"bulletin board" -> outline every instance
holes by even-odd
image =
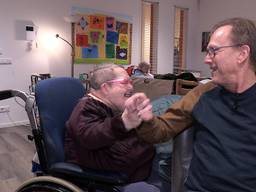
[[[74,27],[73,40],[75,52],[74,59],[74,64],[91,64],[106,63],[127,64],[131,63],[132,26],[132,24],[128,21],[122,20],[116,17],[107,15],[97,14],[78,14],[79,21],[75,23]]]

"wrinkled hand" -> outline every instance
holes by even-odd
[[[125,103],[125,108],[124,112],[122,116],[125,126],[127,129],[128,130],[138,127],[142,121],[148,121],[152,119],[153,117],[152,109],[152,105],[150,104],[150,100],[148,99],[144,93],[136,93],[128,99],[127,100]]]
[[[138,112],[137,110],[131,111],[130,111],[127,109],[125,109],[122,115],[122,119],[125,126],[125,127],[128,131],[139,126],[140,125],[142,121],[140,117],[139,119]]]

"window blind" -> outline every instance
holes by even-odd
[[[142,29],[142,60],[147,62],[151,64],[151,67],[150,72],[154,74],[158,73],[157,72],[157,50],[158,44],[157,46],[158,40],[158,32],[159,12],[159,3],[153,2],[142,1]]]

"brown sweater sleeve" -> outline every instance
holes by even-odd
[[[137,130],[138,135],[146,141],[152,143],[157,143],[164,142],[168,140],[173,137],[186,128],[190,127],[193,122],[193,118],[191,114],[194,106],[198,101],[201,95],[205,92],[217,86],[210,82],[209,83],[200,85],[196,87],[189,92],[180,100],[172,105],[163,115],[159,116],[155,116],[151,121],[147,122],[143,122]]]

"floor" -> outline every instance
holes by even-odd
[[[25,181],[34,176],[31,171],[31,161],[35,153],[34,143],[27,139],[27,135],[29,135],[31,131],[29,126],[18,126],[16,127],[0,128],[0,192],[13,192]],[[170,184],[159,177],[158,170],[158,161],[156,158],[153,168],[153,175],[151,178],[151,183],[161,188],[161,192],[170,192]]]
[[[24,181],[34,176],[31,172],[31,161],[35,152],[35,148],[33,143],[27,139],[27,135],[30,134],[30,126],[18,126],[16,127],[0,128],[0,192],[14,192],[17,187]]]

